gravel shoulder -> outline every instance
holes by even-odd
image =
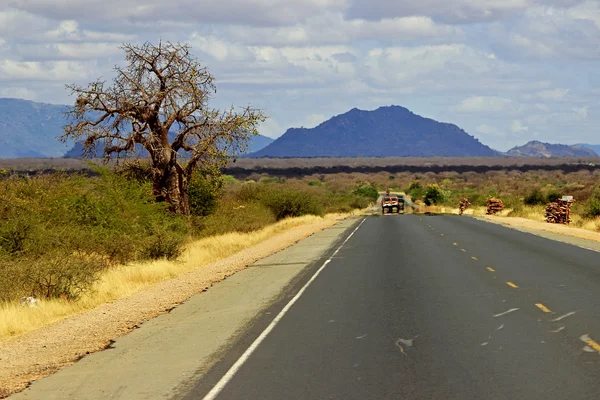
[[[68,318],[51,326],[20,336],[0,344],[0,399],[23,390],[32,382],[52,374],[64,367],[74,363],[87,355],[111,347],[116,339],[130,332],[145,322],[170,311],[196,294],[203,292],[219,282],[264,258],[279,252],[316,233],[340,223],[341,219],[325,219],[314,224],[295,227],[268,240],[227,258],[184,274],[174,279],[162,282],[129,297],[117,300],[80,315]]]
[[[500,224],[525,232],[533,234],[554,240],[571,244],[591,250],[600,251],[600,233],[585,229],[556,224],[551,224],[518,217],[483,216],[475,218],[489,222]]]

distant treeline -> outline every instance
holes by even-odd
[[[467,172],[484,173],[492,171],[514,171],[527,172],[540,170],[543,171],[562,171],[566,174],[583,170],[593,171],[600,170],[600,164],[571,164],[549,165],[529,164],[527,165],[415,165],[366,166],[353,166],[343,165],[326,167],[322,166],[300,167],[266,167],[254,166],[253,168],[231,167],[224,170],[225,174],[233,176],[239,179],[243,179],[255,174],[289,178],[299,177],[320,174],[355,173],[373,174],[382,172],[393,173],[409,172],[410,173],[425,173],[430,172],[434,173],[451,172],[463,173]]]
[[[399,173],[403,172],[414,173],[435,173],[452,172],[463,173],[467,172],[484,173],[492,171],[518,171],[523,172],[538,171],[561,171],[565,173],[570,173],[583,170],[592,171],[600,170],[600,164],[593,164],[537,164],[515,165],[395,165],[381,166],[373,165],[367,166],[363,165],[355,166],[345,165],[327,166],[291,167],[253,166],[248,168],[240,167],[233,167],[225,168],[223,172],[238,179],[244,179],[256,174],[275,177],[292,178],[314,175],[345,173],[360,173],[369,174],[385,172],[390,173]],[[54,168],[26,169],[22,170],[16,169],[6,170],[0,177],[9,175],[38,176],[51,174],[59,172],[67,175],[78,174],[90,177],[99,175],[93,170],[86,167],[80,168]]]

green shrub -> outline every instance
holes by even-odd
[[[409,187],[406,191],[409,196],[414,200],[422,200],[425,195],[426,190],[422,187],[421,183],[417,181],[414,181]]]
[[[269,208],[274,214],[277,220],[279,220],[290,217],[296,217],[310,214],[315,215],[323,215],[323,211],[317,197],[309,192],[281,187],[283,188],[275,188],[263,192],[261,196],[261,202]]]
[[[600,188],[597,188],[592,195],[588,200],[585,208],[584,217],[589,218],[595,218],[600,216]]]
[[[552,191],[548,193],[547,197],[547,201],[550,202],[555,202],[563,197],[563,193],[562,192]]]
[[[377,188],[377,187],[372,184],[363,184],[365,185],[360,185],[356,186],[352,193],[355,195],[359,196],[364,197],[372,201],[376,201],[377,200],[379,196],[379,192]]]
[[[256,200],[241,204],[237,201],[227,200],[221,200],[212,214],[206,217],[198,218],[194,218],[194,223],[199,235],[203,237],[228,233],[231,232],[249,232],[259,230],[271,224],[277,222],[275,216],[269,208]]]
[[[524,203],[527,205],[542,205],[547,203],[547,199],[541,191],[540,189],[536,188],[535,187],[524,199]]]
[[[217,204],[217,198],[225,180],[219,176],[215,177],[206,175],[199,171],[194,173],[187,189],[187,194],[189,199],[190,211],[192,215],[201,216],[206,216],[213,212]]]
[[[435,204],[439,204],[445,201],[449,197],[447,193],[443,190],[436,184],[431,184],[426,188],[424,199],[424,203],[428,206]]]

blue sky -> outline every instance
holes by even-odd
[[[52,103],[73,103],[64,87],[65,83],[85,83],[100,77],[111,79],[113,65],[123,63],[120,43],[166,40],[190,43],[193,52],[216,77],[218,92],[213,102],[216,107],[252,105],[264,109],[271,118],[261,127],[261,133],[275,138],[294,125],[310,127],[354,107],[369,109],[392,104],[401,105],[422,116],[456,124],[485,143],[501,151],[530,140],[569,143],[600,143],[600,76],[600,2],[585,0],[424,0],[416,1],[382,0],[149,0],[0,0],[0,97],[17,97]]]

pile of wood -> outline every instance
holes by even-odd
[[[467,198],[463,198],[460,202],[459,207],[459,215],[462,215],[466,209],[470,207],[471,204]]]
[[[495,198],[492,197],[487,199],[487,215],[493,215],[503,210],[504,208],[503,200]]]
[[[563,224],[571,224],[570,213],[573,202],[573,200],[567,200],[557,199],[557,201],[555,202],[548,203],[546,207],[545,218],[546,216],[546,222],[550,223]]]

